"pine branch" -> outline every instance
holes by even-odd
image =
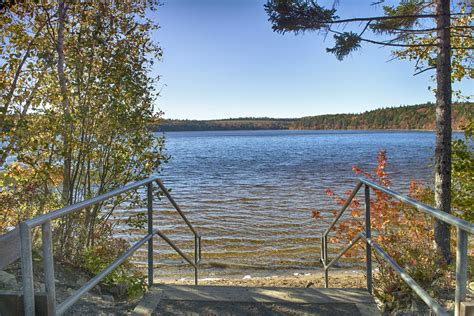
[[[372,40],[365,38],[359,37],[360,41],[366,42],[383,46],[400,47],[433,47],[438,46],[435,44],[400,44],[396,43],[384,42]],[[336,34],[341,35],[345,34],[343,32],[339,32],[328,28],[329,31]]]
[[[321,21],[322,24],[336,24],[345,23],[360,22],[375,21],[379,21],[399,19],[405,19],[432,18],[436,18],[440,16],[441,15],[433,14],[420,14],[418,15],[409,15],[389,16],[363,17],[353,18],[337,20],[329,21]],[[471,15],[468,13],[452,13],[448,15],[451,16],[460,16]]]
[[[419,54],[415,65],[415,69],[421,69],[421,67],[419,67],[419,65],[422,60],[423,56],[427,55],[430,48],[431,47],[427,47],[425,48],[424,48],[421,54]],[[436,39],[437,38],[435,38],[431,40],[430,43],[431,44],[435,43]]]
[[[403,33],[401,32],[410,33],[415,33],[413,34],[420,33],[430,33],[438,31],[440,29],[436,28],[418,29],[406,29],[394,28],[389,31],[394,32],[398,32]],[[465,29],[474,29],[474,26],[450,26],[450,30]]]
[[[414,76],[418,75],[427,71],[436,69],[436,66],[431,67],[427,68],[426,68],[420,71],[413,74],[413,76]]]
[[[368,21],[370,22],[367,22],[363,30],[362,31],[359,35],[360,38],[368,28],[370,25],[370,23],[373,21]]]
[[[435,44],[404,44],[394,43],[392,42],[397,40],[398,39],[393,39],[389,41],[377,41],[365,38],[359,37],[360,41],[366,42],[374,44],[383,46],[398,47],[412,48],[421,47],[436,47],[439,45]],[[474,46],[462,47],[452,46],[451,49],[456,50],[470,50],[474,49]],[[341,32],[335,31],[329,28],[328,27],[328,31],[339,35],[343,35],[345,33]]]

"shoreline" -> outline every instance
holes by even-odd
[[[236,132],[240,132],[273,131],[297,131],[320,132],[339,132],[343,131],[348,132],[395,132],[422,132],[433,133],[436,131],[433,129],[280,129],[274,128],[276,129],[210,129],[194,130],[190,129],[168,130],[151,130],[151,132],[156,133],[195,132],[230,132],[234,131]],[[458,129],[453,129],[451,133],[462,133],[465,131]]]
[[[246,275],[242,277],[209,277],[199,278],[199,285],[230,286],[257,287],[324,287],[324,273],[321,269],[308,272],[296,272],[292,274],[279,274],[276,270],[272,276],[258,276]],[[361,270],[346,269],[342,270],[335,269],[329,271],[329,284],[331,288],[362,288],[366,287],[366,281],[365,272]],[[194,280],[189,277],[185,278],[178,278],[156,279],[155,283],[182,285],[190,285],[194,284]]]

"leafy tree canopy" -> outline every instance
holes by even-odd
[[[150,76],[151,65],[161,58],[162,50],[152,38],[152,32],[158,28],[157,23],[147,17],[147,11],[156,9],[157,1],[139,0],[140,1],[79,2],[59,1],[64,7],[62,19],[56,2],[17,2],[3,8],[0,20],[0,111],[0,166],[3,170],[0,174],[0,202],[4,208],[1,232],[23,220],[55,209],[66,204],[76,203],[161,171],[161,162],[167,158],[163,152],[164,140],[149,133],[148,125],[161,115],[153,110],[157,94],[154,89],[157,78]],[[85,248],[93,246],[107,230],[107,220],[124,196],[105,205],[98,204],[71,218],[64,218],[55,233],[60,248],[58,253],[69,261],[80,260]],[[64,60],[60,62],[58,48],[62,20]],[[60,64],[61,62],[65,85],[60,84]],[[65,115],[64,98],[68,100],[69,114]],[[132,200],[139,202],[139,195],[133,193]],[[66,174],[70,182],[65,191]],[[65,159],[70,159],[70,164],[66,167]]]

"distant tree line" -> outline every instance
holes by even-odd
[[[344,129],[350,130],[381,129],[408,130],[435,130],[435,107],[433,103],[426,103],[417,105],[378,109],[356,114],[338,114],[322,115],[291,119],[253,118],[241,118],[217,120],[162,120],[151,126],[153,131],[195,131],[218,130],[258,130],[281,129],[304,130],[321,130]],[[454,104],[453,108],[452,119],[453,129],[459,130],[474,118],[474,107],[472,102]]]
[[[162,120],[157,123],[152,125],[152,131],[196,131],[219,130],[264,130],[285,129],[289,129],[290,125],[296,122],[299,119],[283,119],[261,118],[232,118],[234,119],[212,120]]]
[[[379,109],[368,111],[358,114],[346,114],[326,115],[307,117],[302,118],[294,123],[290,125],[290,129],[356,129],[360,130],[369,129],[391,129],[414,130],[435,130],[435,107],[433,103],[426,104]],[[474,116],[474,108],[472,103],[461,103],[453,106],[452,121],[453,129],[459,130],[471,120]]]

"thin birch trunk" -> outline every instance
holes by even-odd
[[[65,124],[64,125],[63,137],[64,145],[64,157],[63,180],[62,199],[65,204],[70,204],[71,188],[71,176],[72,158],[71,147],[72,125],[72,121],[70,104],[68,96],[68,91],[66,78],[64,68],[65,59],[64,48],[64,35],[66,15],[67,8],[65,0],[59,0],[58,7],[58,24],[57,47],[58,59],[57,68],[60,87],[60,92]]]

